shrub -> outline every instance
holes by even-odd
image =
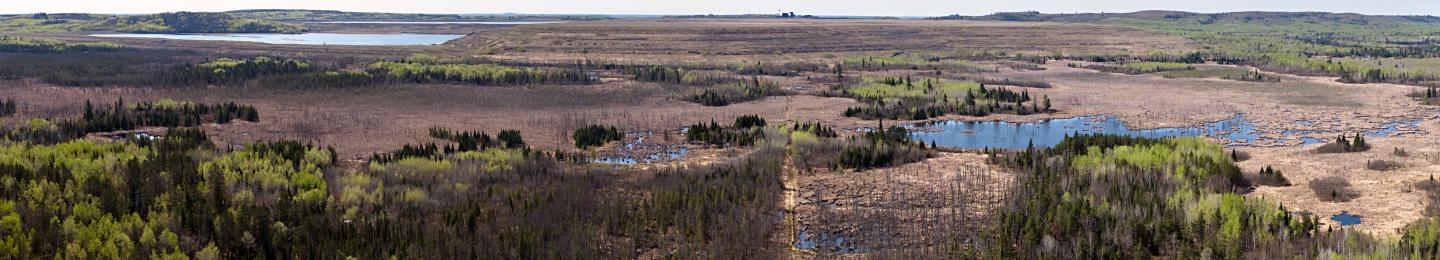
[[[1315,194],[1321,201],[1332,202],[1347,202],[1361,196],[1359,192],[1352,189],[1350,183],[1343,177],[1335,175],[1310,180],[1309,186]]]
[[[1257,174],[1251,177],[1251,183],[1258,185],[1273,186],[1290,186],[1291,184],[1281,171],[1276,170],[1270,166],[1266,166],[1260,170]]]
[[[1347,139],[1345,135],[1338,136],[1334,142],[1325,144],[1313,150],[1317,153],[1343,153],[1368,151],[1371,147],[1365,142],[1363,135],[1357,133],[1353,139]]]
[[[601,146],[609,142],[622,140],[625,134],[615,127],[606,127],[598,125],[589,125],[575,130],[572,137],[577,148],[584,149]]]
[[[1371,170],[1380,171],[1386,171],[1395,169],[1401,166],[1398,162],[1387,160],[1368,160],[1366,164],[1366,168]]]

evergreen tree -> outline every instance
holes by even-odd
[[[1049,98],[1047,94],[1043,99],[1043,106],[1045,111],[1051,111],[1051,109],[1052,107],[1050,98]]]

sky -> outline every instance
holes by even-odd
[[[1316,11],[1395,15],[1440,15],[1440,0],[1376,0],[1366,1],[1344,0],[1097,0],[1089,1],[1067,0],[321,0],[25,0],[4,0],[0,7],[0,13],[72,12],[137,14],[176,11],[223,11],[245,9],[313,9],[374,12],[471,14],[490,13],[563,14],[732,14],[794,12],[798,14],[885,16],[937,16],[953,14],[980,15],[1003,11],[1038,11],[1048,13],[1121,12],[1147,10],[1175,10],[1207,13],[1233,11]]]

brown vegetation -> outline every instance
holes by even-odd
[[[1361,196],[1359,192],[1351,188],[1350,182],[1345,177],[1335,175],[1311,180],[1309,184],[1310,188],[1321,201],[1334,202],[1347,202]]]

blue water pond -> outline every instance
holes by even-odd
[[[1331,219],[1338,222],[1343,226],[1347,226],[1361,224],[1361,216],[1352,214],[1347,211],[1342,211],[1342,212],[1331,217]]]
[[[1200,127],[1157,128],[1153,129],[1131,129],[1116,118],[1104,115],[1045,120],[1036,122],[1016,123],[997,121],[976,122],[972,121],[943,121],[911,126],[912,129],[925,127],[925,131],[912,132],[912,137],[927,143],[934,143],[939,146],[958,148],[986,148],[1023,149],[1032,144],[1036,147],[1052,147],[1069,135],[1088,134],[1107,134],[1157,138],[1195,136],[1207,136],[1226,140],[1235,143],[1251,144],[1261,139],[1254,124],[1244,119],[1244,114],[1238,114],[1231,118],[1206,124]]]

